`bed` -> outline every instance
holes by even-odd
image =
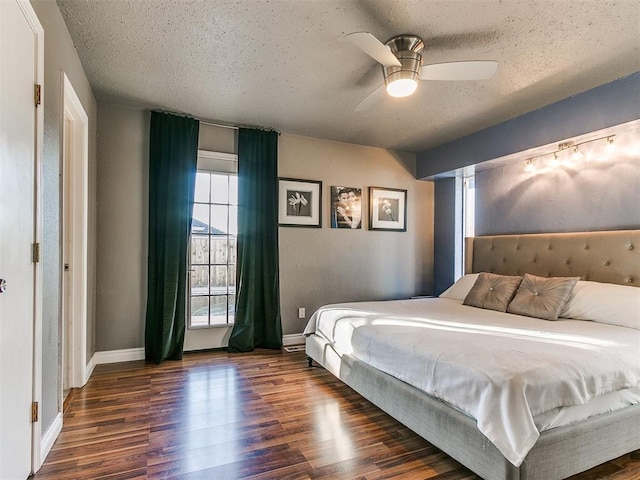
[[[334,374],[350,387],[483,478],[490,479],[562,479],[640,448],[640,249],[640,230],[618,231],[490,236],[467,239],[466,275],[440,297],[328,305],[315,312],[305,330],[307,356]]]

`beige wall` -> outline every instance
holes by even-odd
[[[308,316],[321,304],[340,301],[406,297],[432,291],[433,237],[433,184],[416,180],[411,172],[415,164],[415,155],[394,153],[386,150],[283,134],[279,141],[279,176],[323,180],[323,228],[280,228],[280,266],[283,330],[285,334],[301,333],[306,321],[297,319],[297,307],[306,307]],[[144,345],[144,320],[146,304],[148,184],[147,186],[149,113],[138,109],[101,103],[99,107],[98,234],[98,261],[96,331],[98,351],[140,347]],[[366,202],[368,185],[408,189],[408,232],[345,231],[329,228],[329,189],[331,185],[344,185],[362,188]],[[236,153],[237,130],[200,124],[200,149]]]
[[[142,110],[100,103],[99,107],[98,120],[100,127],[98,138],[98,218],[96,316],[96,351],[103,351],[142,347],[144,343],[144,321],[146,309],[147,275],[148,175],[149,114]]]
[[[148,203],[148,176],[149,112],[138,108],[100,102],[98,120],[100,127],[98,138],[98,236],[96,314],[96,351],[104,351],[143,347],[147,291]],[[237,141],[237,130],[217,127],[202,124],[200,128],[199,148],[235,154]]]
[[[220,127],[215,126],[204,123],[201,123],[199,131],[199,149],[224,153],[237,154],[237,146],[238,130],[234,128]]]
[[[393,152],[383,149],[298,136],[282,134],[279,143],[279,176],[284,177],[318,180],[323,181],[322,228],[279,227],[281,307],[284,334],[300,333],[313,311],[323,304],[350,301],[404,298],[419,294],[431,293],[433,284],[433,183],[416,180],[410,171],[415,162],[415,154]],[[407,189],[407,232],[370,231],[368,213],[368,186]],[[330,186],[348,186],[362,189],[363,229],[330,229]],[[307,319],[297,319],[298,307],[306,308]]]
[[[45,60],[44,99],[44,149],[42,178],[43,200],[43,231],[42,258],[43,269],[42,382],[42,434],[46,433],[59,409],[59,369],[60,361],[59,344],[61,340],[60,309],[61,246],[60,241],[60,184],[62,135],[63,131],[61,107],[62,73],[67,75],[88,116],[89,124],[88,207],[88,299],[87,310],[87,358],[90,359],[95,349],[94,312],[95,304],[96,204],[96,147],[97,105],[91,88],[56,3],[52,1],[31,0],[32,5],[44,29]]]

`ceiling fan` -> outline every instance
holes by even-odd
[[[396,36],[383,43],[368,32],[357,32],[346,35],[346,39],[382,65],[384,84],[377,89],[356,106],[355,111],[367,110],[383,97],[385,90],[390,95],[396,97],[403,97],[413,94],[417,88],[417,80],[483,80],[491,78],[495,73],[498,65],[496,61],[462,61],[423,65],[422,53],[424,48],[424,42],[420,37],[408,34]]]

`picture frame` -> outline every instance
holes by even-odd
[[[381,187],[369,187],[369,230],[407,232],[407,190]]]
[[[288,178],[279,178],[278,201],[278,218],[279,226],[294,227],[304,227],[321,228],[322,209],[322,181]]]
[[[362,228],[362,189],[357,187],[331,186],[330,193],[330,212],[331,228],[336,228],[353,230]]]

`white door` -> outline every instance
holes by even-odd
[[[34,85],[36,81],[36,36],[17,1],[2,1],[0,6],[0,278],[7,282],[0,296],[0,479],[26,479],[31,472],[32,438],[31,407],[33,395],[34,309],[35,271],[32,254],[32,245],[35,240],[35,159],[36,109],[34,102]]]

